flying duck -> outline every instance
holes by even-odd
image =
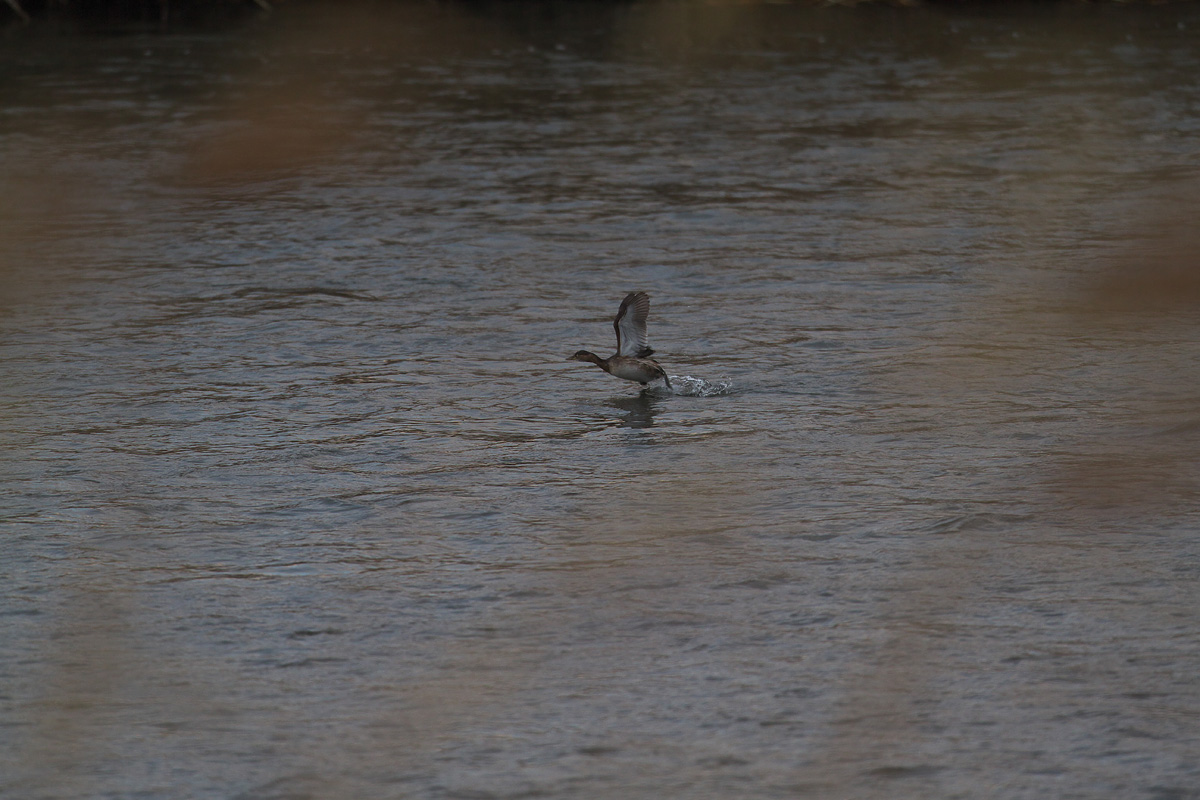
[[[646,326],[650,303],[648,295],[644,292],[635,292],[627,295],[622,302],[613,323],[617,341],[617,352],[605,360],[586,350],[580,350],[568,359],[593,363],[615,377],[637,382],[644,386],[649,382],[660,378],[664,380],[667,387],[671,388],[670,380],[661,366],[651,356],[654,352],[648,345]]]

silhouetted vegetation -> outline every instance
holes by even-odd
[[[4,0],[0,7],[0,24],[39,19],[56,19],[98,24],[135,23],[207,24],[232,21],[250,14],[268,13],[278,7],[289,4],[289,0]],[[857,6],[861,5],[910,6],[990,6],[1015,5],[1011,0],[791,0],[797,4]],[[1042,0],[1028,0],[1027,4],[1062,4],[1113,3],[1123,5],[1164,5],[1173,0]],[[495,3],[484,0],[469,5],[491,5]],[[610,0],[626,4],[630,0]],[[1194,2],[1194,0],[1174,0],[1174,2]]]
[[[4,0],[8,9],[0,9],[0,22],[6,16],[27,21],[34,19],[66,19],[91,23],[166,22],[197,24],[232,20],[250,13],[270,11],[280,0]]]

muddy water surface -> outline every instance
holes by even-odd
[[[0,798],[597,798],[1198,797],[1200,543],[1197,480],[1195,215],[1200,109],[1200,10],[1090,6],[1007,12],[681,5],[343,8],[296,7],[226,31],[7,31],[0,47],[0,264],[7,287],[1,311]],[[651,293],[650,341],[680,391],[624,383],[566,357],[580,348],[609,353],[616,304],[632,289]]]

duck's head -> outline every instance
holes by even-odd
[[[593,363],[597,362],[600,359],[594,354],[585,350],[579,350],[566,360],[575,360]]]

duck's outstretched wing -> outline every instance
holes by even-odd
[[[650,305],[649,296],[644,292],[637,292],[626,295],[613,322],[617,340],[617,354],[621,356],[646,357],[654,352],[649,348],[646,326]]]

